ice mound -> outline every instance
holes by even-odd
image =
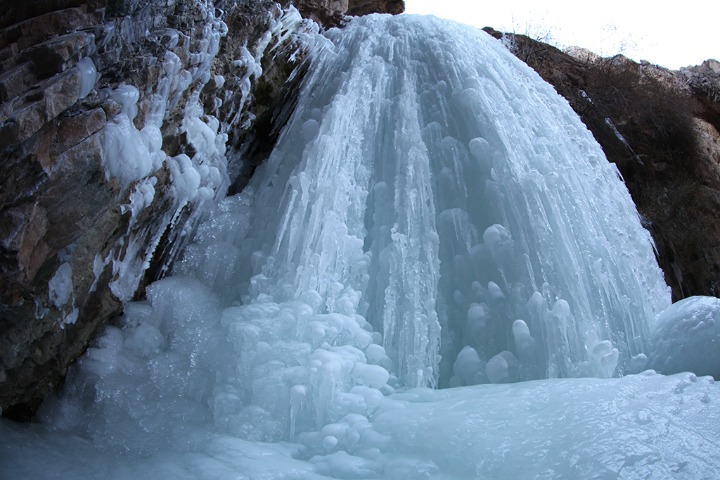
[[[693,296],[679,301],[662,312],[658,317],[652,341],[652,352],[649,358],[649,366],[665,374],[671,374],[687,371],[700,375],[709,375],[720,379],[720,299],[715,297]]]

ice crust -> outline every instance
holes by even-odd
[[[678,322],[707,330],[719,307],[707,298],[697,307],[669,307],[670,299],[649,240],[620,177],[570,107],[540,78],[483,31],[430,17],[375,15],[353,20],[347,27],[307,39],[311,63],[297,106],[276,147],[243,192],[213,204],[171,276],[149,285],[145,302],[126,302],[124,317],[102,334],[69,374],[64,393],[42,404],[37,425],[24,428],[0,421],[0,478],[43,478],[46,472],[62,472],[63,478],[316,479],[712,478],[720,474],[718,388],[711,378],[685,373],[667,377],[650,371],[613,379],[622,373],[643,371],[649,358],[669,364],[670,339]],[[224,158],[224,140],[212,119],[204,121],[192,100],[182,126],[198,157],[166,157],[179,204],[219,197],[201,189],[218,176],[208,166]],[[130,176],[133,189],[127,209],[134,219],[153,199],[153,178]],[[53,293],[62,302],[66,275],[60,271]],[[243,52],[242,64],[252,66],[253,56]],[[133,101],[120,113],[131,119]],[[209,79],[209,70],[189,74]],[[148,134],[148,150],[158,151]],[[140,248],[131,238],[125,249]]]

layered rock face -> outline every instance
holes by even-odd
[[[601,145],[609,161],[616,164],[656,245],[658,260],[676,300],[695,295],[720,296],[720,63],[711,59],[698,66],[672,71],[646,63],[636,63],[622,56],[603,58],[579,49],[568,53],[521,35],[511,35],[485,29],[504,42],[515,54],[533,68],[565,98],[579,115]]]
[[[142,296],[144,284],[164,274],[202,214],[203,205],[224,194],[231,183],[240,189],[291,109],[294,72],[303,62],[295,35],[318,26],[287,17],[280,4],[271,1],[137,0],[56,1],[26,2],[13,0],[4,4],[0,19],[0,155],[4,172],[0,194],[0,404],[4,416],[27,419],[43,397],[61,382],[69,364],[83,351],[98,329],[121,311],[121,301]],[[345,13],[402,12],[402,2],[307,1],[297,5],[305,15],[329,25],[340,24]]]

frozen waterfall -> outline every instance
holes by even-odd
[[[309,479],[646,478],[699,478],[720,475],[719,392],[712,379],[687,373],[666,377],[646,370],[657,316],[670,305],[670,294],[654,258],[652,242],[618,173],[570,107],[549,85],[481,30],[428,17],[372,15],[311,39],[311,63],[297,106],[274,150],[243,192],[220,202],[202,223],[172,275],[148,287],[147,301],[128,303],[120,325],[108,328],[70,374],[64,395],[48,400],[40,410],[41,425],[22,427],[0,421],[0,477],[5,478],[48,478],[49,470],[67,478]]]
[[[629,370],[632,357],[646,354],[650,323],[669,303],[669,292],[655,261],[649,236],[641,226],[629,194],[588,130],[553,89],[483,33],[413,18],[397,22],[381,18],[357,22],[344,31],[333,31],[317,45],[296,112],[269,159],[255,177],[246,195],[251,209],[243,263],[255,262],[254,276],[238,276],[233,283],[251,283],[245,302],[305,302],[316,314],[347,317],[341,323],[370,325],[393,364],[389,369],[403,386],[428,386],[570,376],[611,376],[619,359],[621,373]],[[366,339],[328,329],[320,320],[309,347],[350,345],[364,350]],[[467,346],[476,352],[478,372],[458,354]]]

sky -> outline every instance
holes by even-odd
[[[672,69],[699,64],[710,57],[720,61],[720,30],[717,25],[720,12],[720,2],[713,0],[663,2],[643,0],[596,0],[589,2],[562,0],[405,0],[406,13],[430,14],[481,27],[490,26],[499,31],[524,34],[560,47],[581,46],[603,56],[611,56],[620,53],[637,61],[644,60]]]

